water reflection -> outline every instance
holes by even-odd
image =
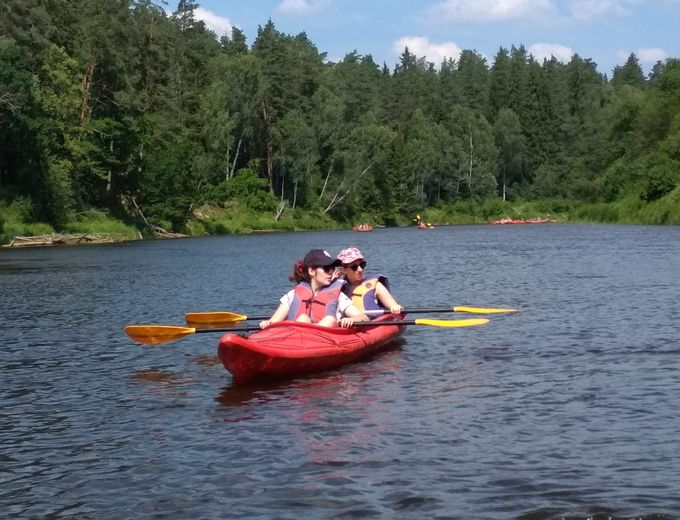
[[[234,384],[226,385],[215,399],[223,410],[217,414],[224,421],[229,423],[256,420],[264,420],[271,406],[276,407],[277,412],[285,416],[290,428],[277,424],[272,427],[280,429],[281,438],[306,439],[312,444],[303,448],[304,453],[327,452],[336,444],[341,443],[341,439],[330,440],[325,437],[314,441],[329,421],[334,422],[334,417],[347,414],[354,424],[360,425],[366,411],[375,400],[374,386],[386,384],[403,370],[401,352],[403,339],[387,344],[383,350],[370,357],[329,372],[292,379],[257,383],[245,386]],[[311,437],[303,432],[304,428],[312,428],[315,432]],[[338,428],[332,428],[326,433],[331,435]],[[312,460],[320,460],[326,458],[322,456]]]
[[[282,483],[288,497],[305,504],[338,499],[330,497],[347,486],[348,490],[356,486],[356,480],[372,469],[390,466],[395,458],[389,439],[398,432],[399,426],[392,412],[390,401],[376,397],[376,388],[393,389],[392,396],[397,401],[403,400],[403,378],[405,367],[401,341],[369,360],[352,364],[328,373],[285,381],[243,387],[229,385],[222,390],[216,399],[221,408],[216,412],[221,420],[229,424],[230,434],[252,439],[251,449],[256,451],[249,457],[257,457],[257,449],[270,450],[253,437],[251,424],[268,425],[269,435],[284,446],[283,452],[272,451],[273,464],[278,465],[282,459],[290,459],[289,477],[298,474],[312,474],[314,478],[305,480],[304,489],[292,488],[290,482]],[[286,420],[269,421],[273,412]]]
[[[155,368],[148,368],[133,372],[129,377],[133,382],[142,383],[151,383],[145,387],[145,392],[154,395],[161,395],[166,397],[181,398],[189,397],[191,393],[186,389],[180,389],[196,383],[197,381],[185,375],[174,373],[166,370]]]
[[[201,366],[210,367],[214,366],[221,365],[221,361],[217,355],[201,355],[193,357],[196,364]]]
[[[130,377],[134,381],[143,381],[156,383],[160,382],[169,385],[183,384],[183,380],[176,374],[160,369],[149,368],[134,372]]]
[[[315,400],[332,401],[350,392],[350,388],[388,371],[399,369],[398,354],[402,349],[404,342],[403,338],[384,346],[379,352],[371,356],[328,372],[291,379],[283,379],[264,382],[258,382],[247,385],[239,385],[233,382],[226,386],[215,399],[221,406],[237,406],[249,403],[254,400],[260,403],[283,397],[293,398],[299,400]]]

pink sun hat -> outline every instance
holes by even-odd
[[[337,259],[341,261],[343,265],[349,264],[358,260],[365,260],[361,252],[358,248],[354,247],[350,247],[340,251],[337,256]]]

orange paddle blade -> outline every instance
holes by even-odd
[[[191,326],[198,326],[203,327],[236,323],[247,320],[247,316],[231,312],[190,312],[185,314],[186,323]]]
[[[173,326],[157,326],[133,325],[124,327],[125,333],[136,342],[144,344],[159,344],[169,342],[183,338],[184,336],[192,334],[196,332],[196,328]]]

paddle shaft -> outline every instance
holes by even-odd
[[[248,326],[239,327],[221,328],[196,328],[194,333],[211,333],[216,332],[221,333],[247,331],[251,331],[260,330],[259,325],[252,325]],[[249,318],[252,319],[261,319],[259,318]]]
[[[251,326],[224,328],[196,328],[194,333],[213,333],[215,332],[220,333],[248,331],[260,330],[260,327],[256,325]],[[416,320],[395,320],[391,321],[379,321],[355,322],[352,327],[395,325],[417,325]],[[260,319],[258,318],[248,318],[251,319]]]
[[[420,319],[412,320],[395,320],[354,322],[352,327],[398,326],[421,325],[439,327],[465,327],[486,324],[490,320],[483,318],[476,319],[454,320]],[[241,331],[256,330],[260,327],[252,326],[248,327],[221,329],[195,329],[195,332],[221,332]]]
[[[124,327],[125,333],[136,342],[147,344],[158,344],[173,341],[194,333],[212,333],[243,332],[259,330],[261,328],[255,325],[243,327],[213,328],[199,328],[172,326],[142,325],[134,325]],[[447,320],[417,319],[415,320],[400,320],[357,322],[352,327],[404,326],[415,325],[421,325],[437,327],[466,327],[480,325],[488,323],[489,319]],[[278,322],[272,325],[284,325],[288,322]]]
[[[436,313],[454,312],[454,308],[449,307],[447,308],[417,309],[403,309],[403,314]],[[368,310],[364,311],[365,314],[370,315],[382,315],[391,313],[389,310],[379,309],[377,310]]]
[[[200,327],[206,325],[212,325],[227,324],[249,320],[267,320],[270,316],[248,316],[226,311],[228,312],[190,312],[185,315],[187,323],[193,326]],[[453,312],[457,312],[479,314],[487,314],[510,313],[516,312],[517,309],[497,308],[484,308],[461,306],[442,308],[408,309],[404,309],[404,314],[444,313]],[[372,316],[389,314],[390,310],[369,310],[364,313]]]
[[[403,314],[435,313],[439,313],[456,312],[478,314],[491,314],[512,313],[517,312],[517,309],[511,308],[484,308],[464,306],[454,306],[445,308],[403,309]],[[363,311],[368,315],[378,315],[389,314],[390,310],[384,310],[381,309],[377,310]]]
[[[354,322],[352,327],[398,326],[421,325],[439,327],[461,327],[479,325],[488,323],[489,319],[479,318],[477,319],[453,320],[419,319],[413,320],[395,320]],[[250,326],[248,327],[213,329],[209,328],[201,329],[194,329],[196,333],[215,332],[226,332],[241,331],[258,330],[259,326]]]

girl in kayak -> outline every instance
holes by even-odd
[[[350,297],[358,309],[374,316],[380,314],[372,311],[387,310],[395,315],[403,312],[403,308],[390,293],[387,278],[378,274],[365,276],[366,261],[359,249],[355,247],[350,247],[340,251],[336,258],[341,262],[341,274],[347,282],[342,290],[346,295]]]
[[[368,321],[368,317],[356,307],[350,298],[341,291],[345,280],[333,280],[333,273],[341,264],[340,260],[334,259],[326,252],[319,249],[309,251],[302,261],[296,262],[291,281],[298,282],[295,288],[283,296],[280,300],[280,304],[269,320],[260,321],[260,328],[266,328],[272,323],[285,320],[316,324],[327,327],[351,327],[355,321]]]

